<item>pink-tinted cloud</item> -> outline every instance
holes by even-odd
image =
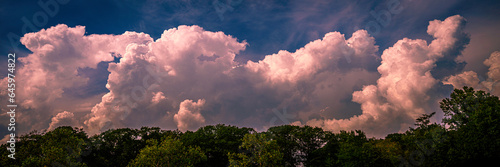
[[[74,114],[70,112],[66,111],[62,111],[64,112],[59,113],[54,117],[51,120],[48,130],[53,130],[58,127],[61,126],[74,126],[78,127],[79,125],[75,118]]]
[[[22,67],[17,66],[16,75],[16,99],[19,106],[23,107],[18,114],[18,123],[21,125],[20,130],[32,130],[37,129],[46,128],[53,114],[67,110],[69,112],[83,111],[89,101],[76,101],[68,102],[63,95],[65,89],[72,89],[87,86],[88,78],[82,76],[78,74],[78,68],[95,68],[99,62],[113,60],[112,52],[118,55],[124,52],[127,43],[141,43],[147,40],[152,40],[147,34],[139,33],[127,32],[121,35],[85,35],[85,27],[79,26],[72,28],[62,24],[38,32],[25,34],[21,39],[21,43],[27,47],[32,53],[25,57],[18,58],[18,65],[22,64]],[[6,96],[6,92],[2,91],[2,96]],[[7,83],[6,78],[3,78],[3,82]]]
[[[473,87],[487,92],[500,97],[500,52],[495,50],[490,56],[490,57],[483,62],[489,68],[487,74],[487,78],[480,78],[476,72],[472,71],[465,71],[460,74],[450,76],[442,83],[453,85],[453,87],[459,89],[465,86]]]
[[[361,129],[367,132],[367,134],[382,137],[386,134],[405,130],[412,125],[413,121],[419,116],[433,111],[429,104],[431,103],[429,95],[429,90],[439,82],[431,75],[431,71],[435,65],[436,61],[444,56],[451,49],[457,48],[462,43],[458,40],[466,36],[463,32],[465,19],[458,15],[450,17],[443,21],[434,20],[430,22],[427,32],[435,38],[430,44],[423,40],[401,39],[393,46],[383,51],[381,66],[377,67],[381,77],[377,80],[377,84],[365,86],[361,91],[357,91],[353,93],[353,101],[360,103],[362,108],[362,114],[348,119],[312,120],[307,122],[308,124],[322,127],[326,129],[336,131],[340,130]],[[457,55],[447,55],[456,57]]]
[[[246,42],[239,42],[234,38],[221,32],[208,32],[197,26],[181,26],[164,32],[161,38],[147,45],[130,44],[119,63],[111,63],[109,67],[110,74],[107,87],[111,91],[102,97],[102,101],[93,108],[89,118],[85,123],[94,133],[104,129],[128,126],[141,126],[145,122],[168,128],[176,127],[183,130],[196,128],[188,125],[203,125],[199,123],[186,124],[184,115],[189,116],[191,110],[181,109],[179,105],[189,99],[205,99],[203,112],[198,117],[213,123],[251,123],[259,127],[268,127],[272,115],[272,109],[289,105],[295,105],[296,120],[300,119],[305,120],[312,116],[322,116],[317,112],[327,107],[331,110],[343,105],[341,101],[349,98],[351,92],[363,83],[369,83],[377,78],[377,75],[364,69],[363,62],[377,59],[375,54],[378,49],[373,39],[364,30],[356,31],[348,41],[339,32],[327,33],[323,39],[314,41],[294,52],[282,51],[276,54],[266,56],[262,61],[239,64],[234,61],[235,55],[246,47]],[[340,62],[347,63],[347,58],[353,62],[351,68],[343,67]]]
[[[500,51],[496,51],[492,53],[489,58],[484,61],[484,64],[489,67],[489,70],[487,74],[489,78],[495,81],[500,81]]]
[[[361,129],[373,136],[382,136],[388,133],[406,130],[420,114],[432,112],[433,94],[428,92],[441,83],[430,74],[439,59],[456,59],[457,48],[463,48],[463,40],[468,37],[463,31],[465,19],[459,16],[452,16],[443,21],[431,21],[427,32],[434,37],[430,44],[420,39],[402,39],[383,52],[378,72],[370,69],[373,64],[378,64],[380,60],[377,56],[378,48],[374,39],[364,30],[355,31],[348,39],[339,32],[328,33],[322,38],[311,42],[293,52],[283,50],[267,56],[256,62],[237,63],[234,57],[245,49],[248,44],[222,32],[209,32],[198,26],[181,26],[164,31],[160,38],[155,40],[143,33],[127,32],[121,35],[84,35],[85,27],[70,28],[62,25],[26,35],[21,41],[34,53],[20,60],[24,65],[18,72],[19,79],[27,89],[21,91],[19,100],[24,108],[37,113],[21,115],[25,126],[36,125],[29,129],[52,128],[72,122],[74,126],[82,126],[91,134],[112,128],[151,126],[159,126],[166,129],[194,130],[206,124],[221,123],[252,127],[262,130],[277,123],[309,124],[334,131],[343,130]],[[109,62],[109,74],[106,86],[109,92],[102,95],[89,97],[85,102],[68,100],[71,95],[65,94],[65,90],[88,86],[88,78],[78,74],[78,68],[96,68],[98,63],[112,61],[114,56],[120,58],[120,62]],[[273,110],[287,108],[288,120],[280,120]],[[495,59],[491,58],[491,68],[496,67]],[[65,100],[65,104],[57,106],[59,100]],[[37,124],[31,120],[44,120]]]
[[[275,54],[266,56],[264,59],[258,62],[253,62],[249,61],[246,65],[247,68],[253,72],[259,73],[273,83],[288,82],[294,83],[299,81],[308,79],[313,75],[317,74],[326,69],[337,66],[340,59],[352,59],[361,60],[364,58],[373,56],[378,49],[378,48],[375,44],[374,38],[369,36],[366,31],[361,30],[354,33],[350,39],[346,40],[343,35],[338,32],[327,33],[322,40],[317,40],[312,42],[297,50],[294,54],[283,50]]]
[[[177,124],[177,126],[180,131],[184,131],[189,130],[193,131],[202,126],[205,124],[205,120],[203,116],[200,113],[201,110],[205,102],[202,98],[196,102],[194,102],[191,100],[185,100],[182,102],[180,104],[178,113],[173,116],[174,120]]]
[[[179,104],[187,99],[196,98],[205,98],[202,96],[215,96],[218,84],[228,84],[228,74],[237,64],[233,61],[236,53],[245,48],[246,42],[239,43],[236,39],[221,32],[208,32],[197,26],[181,26],[176,28],[165,31],[160,39],[148,44],[129,44],[123,57],[119,63],[110,63],[109,68],[110,73],[106,87],[111,91],[102,97],[102,101],[93,108],[89,118],[85,123],[90,129],[96,131],[112,127],[134,126],[133,122],[138,126],[146,122],[151,122],[171,128],[173,124],[173,116],[179,111]],[[178,119],[179,124],[184,119]],[[147,113],[144,109],[151,110]],[[182,128],[187,127],[182,124]]]
[[[465,86],[472,86],[476,87],[480,83],[480,79],[477,77],[477,73],[473,71],[466,71],[462,73],[452,76],[447,77],[445,81],[443,81],[444,84],[453,85],[454,88],[460,89]]]

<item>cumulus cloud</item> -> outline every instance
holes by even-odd
[[[377,84],[364,86],[362,90],[353,93],[353,101],[361,104],[362,114],[348,119],[341,119],[319,120],[314,119],[307,122],[309,124],[323,127],[329,130],[340,130],[361,129],[367,132],[367,134],[381,137],[386,134],[406,130],[420,114],[428,113],[433,111],[429,105],[430,101],[429,90],[439,82],[430,74],[437,60],[449,55],[451,59],[455,58],[459,55],[451,55],[447,54],[453,49],[460,48],[463,42],[459,40],[467,36],[463,31],[465,19],[458,15],[447,18],[443,21],[431,21],[428,27],[428,34],[433,36],[434,40],[429,44],[424,40],[418,39],[414,40],[406,38],[398,41],[391,47],[385,50],[381,56],[382,60],[381,65],[377,68],[381,76],[377,81]]]
[[[122,35],[95,35],[85,36],[85,27],[81,26],[70,28],[65,25],[58,25],[54,27],[34,33],[25,34],[21,39],[21,43],[34,53],[18,60],[25,66],[17,72],[22,76],[20,83],[23,88],[17,92],[20,96],[26,98],[21,102],[24,107],[36,108],[43,104],[49,103],[62,96],[64,89],[78,87],[86,83],[88,79],[78,75],[78,69],[87,67],[91,68],[95,68],[99,62],[113,60],[111,53],[123,53],[127,43],[140,43],[151,38],[146,34],[127,32]]]
[[[316,40],[293,52],[284,51],[271,55],[267,55],[262,61],[239,64],[234,61],[235,55],[245,48],[247,44],[221,32],[208,32],[197,26],[180,26],[164,32],[159,40],[146,44],[129,44],[119,63],[110,63],[109,68],[110,73],[107,86],[110,92],[102,97],[102,101],[94,107],[85,124],[95,132],[110,128],[129,126],[145,126],[143,122],[150,122],[154,125],[173,128],[173,126],[184,130],[194,128],[191,124],[200,126],[199,122],[186,124],[187,116],[199,116],[190,114],[189,109],[180,109],[187,99],[204,99],[204,113],[200,113],[199,118],[203,118],[212,123],[226,123],[244,126],[253,126],[268,127],[271,118],[275,116],[272,109],[289,106],[295,114],[294,120],[306,120],[312,117],[327,117],[329,113],[321,114],[317,112],[328,107],[330,113],[334,113],[336,108],[343,105],[345,99],[349,99],[353,90],[361,88],[362,84],[374,82],[379,75],[365,69],[367,62],[378,60],[375,55],[378,49],[373,38],[364,30],[357,31],[348,39],[338,32],[327,33],[323,39]],[[353,63],[349,67],[341,63],[347,63],[346,58],[351,59]]]
[[[472,86],[476,87],[480,83],[480,79],[478,77],[476,72],[472,71],[465,71],[463,73],[447,77],[445,81],[443,81],[444,84],[453,85],[454,88],[460,89],[465,86]]]
[[[493,52],[489,58],[483,62],[487,66],[489,66],[489,70],[487,74],[488,75],[488,79],[487,80],[483,82],[483,84],[491,93],[495,95],[500,96],[500,52],[498,51]]]
[[[460,89],[465,86],[473,87],[487,92],[500,97],[500,52],[495,50],[490,56],[490,57],[483,62],[489,68],[487,74],[487,78],[479,76],[476,72],[472,71],[464,71],[462,74],[452,75],[446,78],[446,80],[442,82],[445,84],[453,85],[454,88]]]
[[[467,35],[462,32],[465,20],[459,16],[453,16],[443,21],[431,21],[427,32],[435,38],[430,44],[423,40],[403,39],[384,51],[380,58],[376,55],[379,49],[374,40],[365,30],[358,30],[348,38],[338,32],[327,33],[323,38],[313,41],[294,51],[283,50],[255,62],[237,63],[234,58],[249,45],[223,32],[209,32],[198,26],[181,26],[164,31],[160,38],[155,40],[145,33],[127,32],[121,35],[85,35],[85,28],[80,26],[72,28],[60,25],[38,32],[25,35],[21,41],[34,53],[20,60],[24,65],[17,73],[27,89],[20,93],[22,105],[40,112],[31,116],[25,115],[26,125],[31,120],[48,120],[33,128],[51,128],[71,122],[76,122],[75,126],[83,126],[91,135],[111,128],[157,126],[168,129],[193,130],[206,124],[221,123],[252,127],[262,130],[270,126],[286,123],[314,125],[335,131],[341,130],[361,129],[372,135],[382,135],[403,130],[412,125],[416,117],[432,111],[429,103],[434,103],[428,92],[440,83],[432,74],[437,61],[444,59],[453,60],[463,47]],[[83,106],[76,109],[62,106],[54,108],[59,100],[70,99],[65,92],[69,89],[88,86],[89,78],[79,74],[79,68],[96,68],[97,63],[107,62],[109,74],[106,86],[109,92],[93,96],[84,105],[76,101],[67,101],[67,106]],[[287,117],[283,117],[274,111],[287,107]],[[51,114],[43,114],[41,109],[49,109]],[[84,110],[80,114],[75,110]]]
[[[152,101],[150,101],[154,104],[157,104],[158,103],[162,100],[166,99],[166,97],[165,97],[163,92],[156,92],[158,93],[154,93],[153,96]]]
[[[261,73],[268,81],[275,82],[290,82],[294,83],[320,73],[331,68],[339,67],[338,61],[345,58],[349,60],[353,59],[362,61],[364,60],[360,58],[373,57],[378,48],[375,44],[374,38],[369,36],[365,30],[355,31],[350,39],[346,40],[343,34],[336,32],[327,33],[323,39],[314,41],[297,50],[294,54],[287,51],[281,51],[276,54],[267,56],[262,60],[258,62],[253,62],[249,61],[246,65],[248,69],[254,72]]]
[[[102,97],[102,101],[93,108],[90,117],[85,123],[90,129],[97,131],[111,127],[142,126],[144,122],[152,122],[158,125],[166,124],[167,127],[172,127],[174,112],[179,109],[179,104],[186,99],[201,99],[205,96],[216,96],[220,84],[228,85],[228,74],[237,64],[233,61],[236,53],[245,48],[246,42],[239,42],[234,38],[219,32],[208,32],[197,26],[178,26],[180,27],[165,31],[160,39],[147,44],[128,44],[125,53],[118,63],[110,63],[109,68],[110,73],[106,87],[111,91]]]
[[[200,126],[204,125],[205,121],[204,117],[200,113],[202,108],[205,103],[205,100],[201,99],[196,102],[194,102],[191,100],[184,100],[184,101],[180,103],[179,110],[174,116],[174,120],[177,124],[178,129],[181,131],[191,130],[192,131],[196,130]]]
[[[67,112],[81,112],[85,110],[86,106],[93,101],[92,99],[80,98],[81,101],[68,101],[71,97],[63,97],[65,90],[86,87],[89,78],[81,75],[78,70],[84,68],[96,68],[98,63],[113,60],[112,52],[115,56],[120,56],[125,50],[126,44],[131,43],[141,43],[151,39],[148,35],[143,33],[127,32],[121,35],[85,35],[85,27],[81,26],[77,26],[72,28],[62,24],[50,28],[41,30],[37,32],[25,34],[21,39],[21,43],[33,53],[25,57],[19,57],[16,72],[16,98],[17,102],[22,108],[18,115],[18,121],[20,125],[20,131],[25,131],[46,128],[51,120],[51,115],[67,110]],[[8,78],[3,78],[2,83],[6,83]],[[6,97],[6,92],[2,90],[2,96]]]
[[[59,113],[54,117],[51,120],[48,130],[53,130],[58,127],[61,126],[79,126],[79,124],[77,122],[73,113],[66,111],[62,111],[64,112]]]

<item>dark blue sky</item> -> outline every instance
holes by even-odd
[[[51,16],[36,1],[21,0],[17,1],[3,1],[0,9],[2,26],[0,30],[1,40],[1,51],[5,53],[12,49],[7,34],[11,32],[22,37],[24,23],[23,17],[33,24],[34,15],[42,27],[35,26],[37,30],[61,24],[65,24],[69,26],[84,25],[89,34],[121,34],[126,31],[135,31],[149,33],[154,39],[158,38],[164,30],[183,25],[198,25],[209,31],[222,31],[241,40],[246,40],[250,45],[240,56],[237,60],[258,60],[269,54],[275,53],[280,50],[294,51],[310,41],[321,38],[326,32],[338,31],[349,36],[357,27],[362,28],[371,27],[374,36],[381,51],[403,37],[414,38],[429,38],[425,32],[428,21],[435,19],[443,19],[451,15],[460,14],[466,18],[475,17],[486,19],[498,20],[500,3],[496,1],[445,1],[419,2],[408,0],[362,1],[247,1],[243,0],[193,1],[135,1],[131,0],[89,1],[70,0],[67,4],[58,4],[57,12]],[[399,13],[393,14],[385,27],[379,24],[379,30],[369,22],[377,20],[369,12],[382,13],[389,10],[386,3],[394,3],[396,9],[400,9]],[[56,11],[54,7],[49,5],[49,10]],[[28,33],[33,30],[27,27]],[[40,2],[53,2],[41,0]]]

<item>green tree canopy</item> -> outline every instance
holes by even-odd
[[[6,152],[2,152],[2,157],[1,166],[88,166],[82,162],[82,154],[88,146],[87,135],[82,129],[74,128],[67,126],[62,126],[48,132],[39,132],[35,131],[26,135],[21,136],[16,144],[16,160],[13,161],[7,158]]]
[[[251,166],[267,167],[276,166],[282,166],[283,153],[281,153],[276,141],[269,138],[266,134],[262,133],[256,133],[254,134],[246,134],[240,147],[241,149],[245,149],[243,153],[228,153],[229,158],[230,166],[242,166],[246,167]]]
[[[313,159],[314,157],[312,153],[317,149],[321,147],[326,143],[325,139],[326,133],[320,128],[307,126],[299,127],[301,126],[283,125],[269,128],[267,132],[272,139],[277,141],[281,151],[284,155],[284,162],[283,162],[285,166],[296,166],[306,162],[309,159]]]
[[[149,140],[149,146],[147,146],[141,150],[139,155],[131,162],[130,162],[128,166],[133,167],[173,167],[184,166],[188,167],[193,166],[202,162],[206,161],[206,157],[199,147],[184,146],[181,141],[172,138],[168,138],[159,143],[155,140]]]
[[[211,125],[199,128],[197,131],[193,132],[188,131],[181,136],[181,141],[187,145],[199,146],[206,155],[208,159],[205,165],[208,166],[227,166],[229,161],[227,157],[228,153],[234,153],[238,152],[240,146],[243,140],[243,137],[247,134],[255,132],[252,128],[241,128],[234,126],[228,126],[223,124],[214,125],[216,126]]]
[[[499,98],[483,91],[474,91],[474,89],[469,87],[465,87],[462,89],[455,89],[450,98],[446,98],[440,103],[442,109],[445,114],[445,118],[443,118],[443,122],[448,126],[451,131],[448,133],[450,138],[449,158],[453,160],[454,164],[476,164],[480,162],[486,163],[495,162],[500,156],[500,102]]]

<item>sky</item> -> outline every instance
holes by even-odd
[[[403,132],[414,125],[415,119],[422,115],[437,112],[432,121],[439,122],[443,116],[439,108],[439,101],[449,96],[453,89],[470,86],[498,96],[500,92],[500,20],[500,1],[446,0],[321,1],[216,0],[200,1],[149,0],[145,1],[121,0],[95,1],[59,0],[45,0],[33,1],[0,1],[0,50],[2,54],[15,53],[17,57],[16,72],[17,134],[23,134],[35,130],[51,130],[59,126],[81,127],[90,134],[96,134],[110,129],[155,126],[164,129],[185,131],[219,123],[252,128],[262,132],[270,127],[284,124],[317,126],[334,132],[359,129],[365,131],[368,136],[383,137],[391,133]],[[7,105],[7,70],[0,74],[0,93],[2,106]],[[0,116],[0,136],[8,135],[7,125],[10,117],[3,106]],[[0,65],[7,67],[7,56],[1,56]]]

